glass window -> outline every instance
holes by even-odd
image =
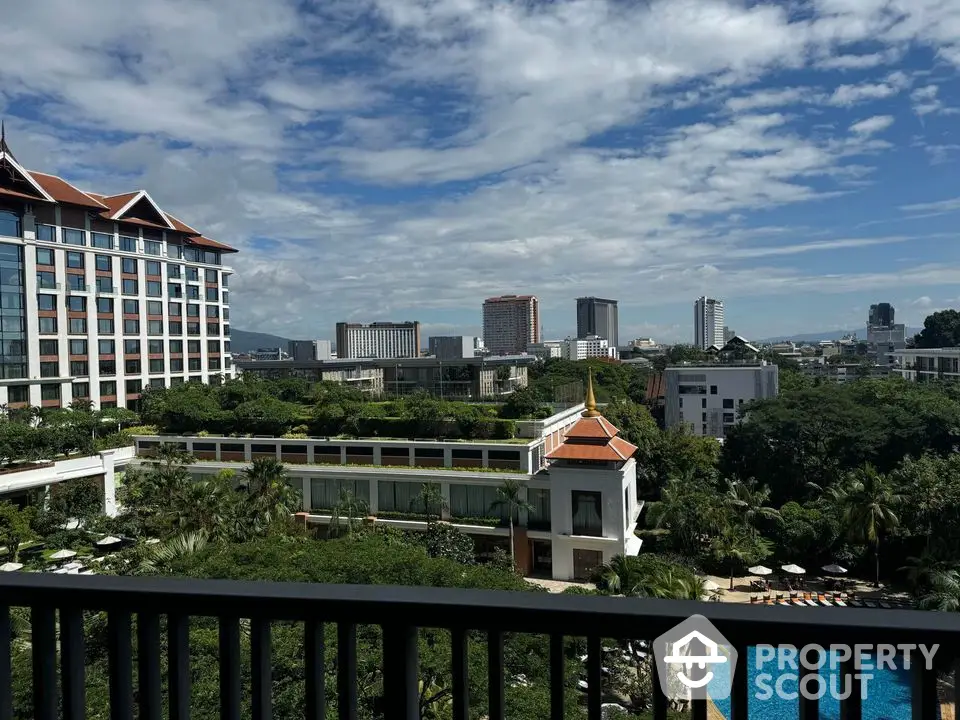
[[[115,354],[115,341],[107,339],[102,339],[98,341],[98,348],[99,354],[104,355],[111,355]]]
[[[87,361],[70,361],[70,375],[76,377],[81,377],[89,375],[89,367]]]
[[[200,290],[198,286],[188,285],[186,289],[187,291],[187,299],[200,299]]]
[[[158,256],[162,254],[162,243],[153,241],[144,241],[144,250],[145,254],[149,255]]]
[[[168,302],[168,314],[171,316],[177,317],[181,316],[182,304],[178,302]]]
[[[220,264],[220,253],[217,251],[204,251],[202,261],[209,264]]]
[[[231,344],[229,340],[225,340],[223,344],[224,346],[224,353],[230,353],[231,351]]]
[[[122,278],[122,293],[126,295],[135,295],[139,294],[138,282],[136,279],[128,278]]]
[[[95,277],[96,291],[99,293],[112,293],[113,291],[112,278],[108,277]]]
[[[193,336],[200,335],[200,323],[196,322],[187,322],[187,334]]]
[[[149,386],[152,387],[161,388],[165,387],[164,378],[151,378],[149,381]]]
[[[114,310],[114,301],[112,298],[98,297],[96,300],[98,313],[112,314]]]
[[[87,340],[81,339],[71,339],[69,342],[70,355],[87,355],[88,346],[87,344]]]
[[[192,357],[188,359],[188,371],[201,371],[201,359],[196,357]]]
[[[217,270],[213,269],[205,269],[205,281],[208,283],[217,283],[217,278],[218,274]]]
[[[148,320],[148,335],[163,335],[163,320]]]
[[[220,354],[220,340],[208,340],[207,344],[207,348],[208,354]]]
[[[57,334],[57,318],[53,317],[38,317],[39,329],[39,333],[44,334]]]
[[[602,523],[602,493],[593,491],[571,491],[573,535],[602,537],[603,528]]]
[[[124,314],[139,314],[139,304],[137,300],[127,299],[123,299],[123,310]]]
[[[122,258],[122,272],[128,274],[137,274],[138,270],[137,265],[137,260],[133,258]]]
[[[142,386],[142,381],[138,379],[131,379],[126,381],[126,394],[136,394],[141,392]]]
[[[168,286],[168,295],[172,298],[179,298],[183,297],[182,290],[182,286],[171,282]]]
[[[147,281],[146,286],[146,293],[148,297],[160,297],[162,294],[162,284],[158,281]]]
[[[148,341],[148,354],[163,354],[163,341],[161,340],[152,339]]]
[[[206,305],[206,316],[209,318],[219,318],[219,307],[215,305]]]
[[[218,357],[210,357],[208,360],[208,370],[217,370],[221,369],[221,359]]]
[[[223,274],[221,283],[224,288],[228,287],[229,285],[228,281],[229,277],[229,275],[227,274]]]
[[[8,386],[8,403],[24,403],[29,402],[29,386]]]
[[[42,241],[51,242],[56,242],[56,231],[55,226],[50,225],[38,224],[37,227],[37,239]]]
[[[207,334],[210,336],[220,336],[220,328],[219,324],[215,323],[207,323]]]
[[[86,298],[82,296],[71,295],[67,297],[67,310],[74,312],[86,312]]]
[[[72,399],[89,399],[90,394],[88,382],[75,383],[72,386]]]
[[[61,388],[59,384],[41,384],[41,399],[47,401],[60,401],[61,397]]]
[[[119,236],[120,246],[120,250],[128,252],[137,252],[138,238],[127,236]]]
[[[18,334],[24,332],[24,318],[19,315],[17,316],[0,316],[0,332]]]
[[[127,359],[124,363],[124,372],[129,375],[134,374],[140,374],[141,370],[141,363],[139,359]]]
[[[38,310],[56,310],[56,296],[47,294],[38,294],[37,298],[38,300]]]
[[[115,332],[115,328],[114,319],[105,318],[103,319],[98,319],[98,334],[112,334]]]
[[[123,330],[124,334],[139,334],[139,320],[131,319],[125,319],[123,322]]]
[[[114,245],[114,238],[113,234],[102,233],[98,232],[91,232],[91,245],[94,247],[104,249],[113,249]]]
[[[230,325],[224,325],[223,328],[223,335],[225,336],[229,336],[230,334]]]
[[[182,372],[184,368],[183,365],[183,358],[170,358],[170,368],[171,372]]]
[[[186,279],[189,281],[199,281],[199,269],[195,267],[187,266],[186,269]]]
[[[59,364],[56,360],[51,362],[40,362],[40,376],[45,378],[48,377],[57,377],[59,374]]]
[[[98,364],[99,368],[99,375],[116,375],[116,360],[105,360],[101,359]]]
[[[229,295],[228,291],[224,290],[222,293],[221,303],[225,305],[229,304]]]
[[[165,372],[164,361],[161,357],[160,359],[149,359],[149,373],[161,373]]]
[[[0,235],[11,237],[21,237],[20,226],[20,218],[18,214],[11,211],[3,210],[0,213]]]
[[[64,243],[69,245],[82,246],[86,246],[86,233],[84,230],[68,228],[62,228],[61,230]]]
[[[86,334],[87,330],[87,323],[85,318],[69,318],[69,334]]]
[[[168,238],[167,247],[167,257],[174,259],[182,259],[182,249],[180,245],[172,244]]]
[[[169,352],[172,354],[182,354],[183,350],[183,340],[169,340]]]
[[[160,301],[147,301],[147,315],[163,315],[163,303]]]
[[[187,317],[200,317],[200,307],[198,304],[188,303],[187,306]]]
[[[200,340],[188,340],[188,353],[193,354],[201,352]]]
[[[116,381],[106,381],[100,383],[100,396],[116,396]]]
[[[70,273],[72,274],[67,274],[68,287],[70,290],[83,291],[87,290],[84,275]]]
[[[52,339],[41,339],[39,342],[39,354],[43,356],[59,355],[58,344],[58,340]]]
[[[37,284],[39,288],[52,289],[56,289],[55,272],[42,271],[37,273]]]
[[[206,301],[211,302],[217,302],[219,298],[218,297],[218,289],[216,288],[207,287],[205,290],[205,297]]]
[[[181,278],[181,266],[174,264],[168,264],[168,279],[177,279]]]
[[[52,249],[44,248],[36,248],[36,263],[39,265],[54,265],[54,253]]]
[[[84,254],[79,252],[66,252],[66,266],[69,268],[80,269],[84,268]]]
[[[112,257],[104,255],[95,255],[95,264],[96,270],[101,271],[112,271]]]
[[[145,267],[145,275],[158,276],[161,274],[161,263],[157,261],[147,261]]]
[[[222,311],[222,319],[227,322],[230,318],[230,314],[229,309],[230,308],[224,307]]]
[[[140,341],[127,339],[128,340],[124,340],[124,350],[125,354],[129,354],[138,355],[140,352]]]
[[[179,335],[183,334],[183,327],[182,322],[171,321],[169,324],[169,334],[174,335]]]

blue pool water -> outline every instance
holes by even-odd
[[[911,696],[909,671],[898,662],[897,670],[889,668],[862,670],[874,676],[866,681],[866,687],[862,703],[862,720],[909,720],[911,716],[910,700]],[[756,696],[763,693],[763,685],[757,682],[759,675],[768,674],[774,678],[766,684],[772,689],[780,672],[793,673],[792,669],[778,671],[778,659],[772,658],[758,667],[756,659],[756,648],[750,647],[749,652],[749,716],[751,720],[799,720],[798,701],[781,699],[774,692],[769,699],[760,699]],[[823,720],[839,720],[840,712],[839,702],[829,690],[819,701],[819,717]],[[836,658],[834,653],[832,663],[825,663],[819,671],[831,688],[843,689],[838,675]],[[729,719],[731,710],[730,699],[715,702],[718,709]],[[797,686],[792,682],[786,682],[783,688],[788,692],[796,692]],[[716,666],[718,679],[724,666]]]

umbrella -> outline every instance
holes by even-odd
[[[23,564],[19,563],[11,562],[7,562],[0,565],[0,571],[5,572],[10,572],[19,570],[23,568]]]
[[[805,574],[806,570],[794,564],[789,564],[781,567],[782,571],[792,574]]]
[[[764,576],[772,574],[774,572],[771,569],[763,566],[756,566],[748,569],[748,572],[752,575],[760,576]]]
[[[56,552],[50,556],[50,560],[63,560],[71,558],[76,556],[78,554],[74,551],[65,549]]]
[[[711,592],[720,589],[720,586],[715,582],[711,580],[706,580],[703,586],[704,590]]]
[[[112,536],[107,536],[96,542],[95,545],[100,546],[105,546],[117,544],[122,542],[122,539]]]
[[[843,567],[836,564],[822,566],[822,570],[827,573],[832,575],[837,574],[843,574],[847,573],[847,569]]]

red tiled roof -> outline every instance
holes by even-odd
[[[621,462],[630,459],[638,448],[617,435],[620,431],[601,415],[593,416],[584,416],[567,431],[563,443],[548,454],[547,459]]]
[[[218,249],[225,252],[238,252],[235,248],[220,242],[199,235],[197,236],[191,236],[186,238],[185,241],[188,245],[192,245],[214,249]]]
[[[178,231],[193,236],[200,236],[200,232],[187,225],[171,214],[164,212],[164,214],[175,228]]]
[[[78,189],[60,177],[34,171],[28,171],[35,181],[52,197],[59,202],[103,210],[106,206],[90,195]]]
[[[614,426],[602,416],[595,417],[583,417],[568,430],[565,434],[565,438],[582,438],[595,439],[599,438],[606,439],[615,437],[618,433],[618,429]]]
[[[0,195],[1,195],[23,199],[33,202],[40,200],[44,202],[49,202],[44,198],[43,198],[34,190],[34,195],[23,193],[10,189],[4,188],[0,188]]]
[[[114,215],[135,197],[139,193],[137,191],[117,195],[100,197],[101,203],[108,208],[109,212],[105,214],[105,219],[108,219]]]

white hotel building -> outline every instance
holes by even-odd
[[[417,358],[420,354],[420,322],[375,322],[368,325],[353,323],[339,322],[336,326],[337,359],[356,359],[369,358],[378,359]]]
[[[110,197],[80,190],[63,179],[23,168],[0,136],[0,405],[66,407],[73,399],[89,399],[97,407],[137,407],[142,388],[191,381],[214,382],[231,375],[228,278],[232,270],[222,264],[222,256],[236,250],[208,238],[161,209],[144,189]]]

